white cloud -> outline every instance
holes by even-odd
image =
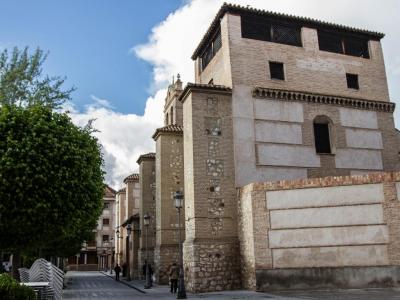
[[[114,109],[115,107],[111,105],[110,101],[109,101],[105,99],[101,99],[93,95],[90,95],[91,99],[94,100],[94,103],[89,106],[100,108],[102,107],[110,109]]]
[[[162,109],[166,90],[159,90],[154,96],[147,99],[144,115],[128,114],[123,114],[116,112],[109,107],[99,106],[98,100],[91,105],[87,106],[85,112],[77,112],[72,105],[67,104],[64,110],[68,110],[74,123],[80,126],[86,125],[89,120],[94,119],[93,127],[99,131],[93,134],[98,138],[104,148],[102,150],[105,162],[106,178],[106,183],[117,189],[123,185],[122,180],[131,173],[139,171],[136,161],[139,155],[155,150],[155,144],[151,137],[157,127],[162,126]]]
[[[149,84],[155,95],[147,100],[144,116],[132,115],[124,115],[113,111],[109,102],[99,99],[83,113],[72,112],[72,116],[75,122],[82,124],[91,118],[97,118],[95,125],[101,132],[97,134],[104,147],[108,182],[117,187],[121,186],[121,180],[132,171],[137,169],[136,160],[139,154],[154,150],[154,143],[151,136],[155,128],[162,125],[162,107],[166,87],[173,75],[180,73],[184,81],[194,81],[194,67],[193,62],[190,58],[194,50],[213,19],[224,0],[190,0],[177,10],[169,15],[164,21],[154,27],[147,43],[134,46],[131,51],[153,66],[153,81]],[[332,1],[310,0],[249,0],[245,1],[237,0],[232,0],[228,2],[244,5],[249,5],[256,8],[314,18],[322,20],[386,33],[383,43],[384,53],[388,70],[388,79],[392,101],[400,98],[400,88],[397,87],[400,77],[398,70],[398,50],[400,46],[400,35],[395,24],[400,7],[400,1],[394,0],[379,1],[373,0],[340,0]],[[400,117],[400,112],[395,115]]]

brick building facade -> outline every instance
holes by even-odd
[[[149,251],[151,264],[155,266],[156,279],[161,283],[167,282],[166,269],[177,257],[177,235],[176,212],[173,206],[173,192],[183,189],[185,197],[185,217],[184,268],[188,291],[199,292],[246,288],[266,290],[272,288],[291,287],[346,286],[351,287],[378,286],[384,284],[397,285],[400,272],[396,251],[400,242],[398,235],[398,195],[399,145],[393,117],[394,103],[390,102],[382,50],[380,42],[384,35],[380,33],[228,4],[224,3],[192,56],[195,68],[195,83],[188,83],[184,89],[179,78],[169,86],[164,108],[164,127],[157,129],[153,137],[156,142],[156,153],[139,157],[141,194],[139,211],[142,234],[140,238],[139,261],[143,264],[143,215],[148,212],[151,216]],[[356,274],[357,280],[351,280],[351,274]],[[292,285],[289,278],[297,279]]]

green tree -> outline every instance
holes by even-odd
[[[66,114],[53,112],[50,108],[39,105],[34,105],[27,107],[21,107],[13,105],[0,107],[0,235],[1,245],[4,250],[30,250],[39,249],[43,251],[52,251],[53,255],[59,252],[66,252],[69,248],[64,241],[71,241],[70,247],[76,254],[77,246],[82,243],[95,227],[102,208],[102,199],[104,191],[102,165],[102,158],[97,140],[92,135],[89,127],[83,129],[74,125]]]
[[[63,90],[61,86],[65,83],[65,78],[57,77],[52,77],[42,74],[42,66],[48,56],[41,50],[37,48],[31,56],[26,46],[22,51],[15,47],[11,54],[6,48],[0,55],[0,104],[5,105],[20,105],[27,106],[35,104],[42,104],[54,108],[59,108],[66,100],[70,100],[71,93],[74,88]]]
[[[59,108],[64,101],[68,100],[73,89],[62,90],[63,78],[43,76],[41,67],[46,57],[39,48],[30,56],[27,48],[21,51],[15,48],[10,57],[6,51],[0,54],[0,250],[16,253],[38,253],[63,256],[74,254],[78,251],[83,241],[89,239],[96,224],[102,208],[102,199],[104,191],[101,150],[90,124],[84,128],[75,126],[67,114],[56,112],[53,108]]]

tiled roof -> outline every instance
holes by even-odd
[[[287,14],[279,13],[258,9],[225,3],[224,3],[218,12],[216,16],[212,22],[209,28],[203,37],[201,41],[191,57],[194,60],[200,55],[203,50],[204,46],[208,44],[208,40],[212,37],[215,31],[218,27],[221,18],[228,12],[236,14],[245,13],[250,13],[270,17],[275,19],[295,22],[302,25],[311,27],[316,28],[324,28],[364,35],[372,39],[380,39],[384,37],[383,33],[356,28],[328,22],[305,17],[301,17]]]
[[[119,189],[117,193],[125,193],[126,192],[126,188],[124,188],[126,187],[122,188],[120,190]]]
[[[160,133],[173,133],[182,134],[183,132],[183,126],[179,125],[169,125],[159,128],[158,127],[152,137],[154,139],[156,139]]]
[[[135,173],[132,174],[126,177],[123,181],[125,183],[129,181],[138,181],[139,179],[139,174]]]
[[[203,91],[207,91],[215,93],[231,94],[233,90],[229,87],[222,85],[205,84],[193,83],[187,83],[187,84],[178,99],[179,101],[183,101],[186,97],[189,92],[189,91],[194,90]]]
[[[139,165],[141,161],[145,159],[155,159],[155,156],[156,154],[152,152],[145,154],[139,156],[138,160],[137,161],[137,162]]]
[[[104,197],[108,198],[112,198],[115,197],[116,191],[112,188],[110,186],[106,185],[105,188]]]

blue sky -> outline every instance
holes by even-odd
[[[0,49],[26,45],[50,51],[50,55],[45,65],[45,74],[68,76],[68,86],[74,85],[79,89],[73,94],[74,104],[68,107],[72,121],[81,126],[91,119],[96,119],[94,126],[99,131],[95,133],[102,145],[105,162],[106,182],[115,188],[122,187],[124,177],[138,171],[137,158],[142,154],[155,150],[155,143],[151,137],[156,128],[163,126],[163,109],[167,86],[173,75],[180,73],[183,82],[194,81],[194,65],[190,57],[224,0],[13,0],[0,0]],[[400,5],[398,0],[338,0],[332,1],[306,0],[230,0],[228,2],[279,12],[318,19],[335,23],[384,32],[386,36],[382,41],[391,101],[399,103],[400,97],[400,31],[396,27]],[[400,127],[400,103],[394,113],[396,124]],[[101,102],[95,98],[108,100]]]
[[[162,21],[173,11],[182,4],[182,0],[153,0],[149,1],[129,0],[70,0],[66,1],[40,0],[35,1],[27,0],[1,0],[0,19],[0,48],[7,48],[28,46],[32,48],[40,47],[50,53],[45,65],[45,73],[52,75],[58,75],[67,76],[67,86],[77,86],[77,91],[72,95],[77,109],[83,110],[84,106],[92,102],[91,95],[110,101],[115,110],[124,113],[132,113],[143,114],[146,99],[152,93],[151,88],[152,69],[149,63],[139,59],[130,49],[134,46],[146,42],[153,26]]]

